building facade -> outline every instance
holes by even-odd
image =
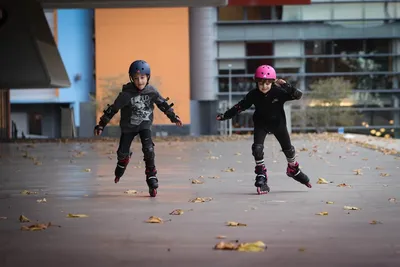
[[[69,10],[46,11],[49,24],[53,31],[68,73],[73,84],[71,88],[48,90],[11,90],[11,116],[20,134],[52,137],[69,136],[71,132],[78,136],[90,136],[94,125],[106,104],[110,104],[124,83],[128,82],[127,70],[132,60],[143,58],[151,64],[153,73],[151,81],[165,97],[170,97],[175,109],[183,121],[185,127],[178,129],[158,110],[155,114],[155,134],[216,134],[223,130],[215,118],[217,112],[226,110],[231,87],[232,104],[239,100],[253,87],[252,76],[256,67],[262,64],[274,65],[280,76],[295,84],[307,94],[314,81],[338,76],[352,82],[352,96],[342,108],[353,109],[360,115],[344,130],[351,131],[368,132],[372,129],[381,129],[393,135],[400,129],[399,87],[400,61],[400,3],[394,1],[372,0],[319,0],[315,1],[291,0],[280,1],[264,0],[252,1],[232,0],[227,7],[213,8],[164,8]],[[313,123],[296,119],[296,114],[305,107],[294,101],[291,107],[293,131],[314,131],[317,127]],[[242,114],[233,120],[234,132],[239,133],[252,131],[251,110]],[[117,117],[110,124],[105,135],[118,135]],[[329,130],[336,130],[340,125],[332,124],[324,126]]]
[[[254,85],[251,78],[257,65],[269,64],[275,67],[279,76],[287,79],[306,92],[306,99],[312,83],[318,80],[336,77],[340,77],[352,83],[353,93],[347,104],[343,104],[343,110],[353,109],[358,115],[351,124],[345,127],[345,131],[370,132],[380,131],[386,134],[397,135],[400,127],[399,85],[400,63],[400,5],[398,1],[315,0],[308,5],[250,7],[230,6],[218,8],[218,58],[218,94],[220,101],[228,101],[229,77],[231,76],[233,101],[238,101]],[[300,108],[298,103],[292,102],[292,131],[315,130],[315,125],[294,119]],[[234,120],[234,131],[245,132],[251,130],[251,113],[245,112]],[[327,130],[336,130],[340,126],[331,121],[331,125],[324,125]]]

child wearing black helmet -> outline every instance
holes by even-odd
[[[310,188],[311,188],[310,180],[306,174],[301,171],[295,157],[295,149],[291,143],[290,137],[286,125],[286,118],[284,110],[284,104],[286,101],[297,100],[302,97],[302,92],[281,79],[276,79],[276,73],[273,67],[267,65],[263,65],[258,67],[253,78],[257,84],[257,88],[252,90],[239,102],[223,114],[217,115],[217,120],[225,120],[230,119],[253,105],[255,106],[255,111],[253,115],[254,127],[254,141],[252,147],[252,154],[256,164],[255,168],[256,178],[255,184],[258,194],[264,194],[270,191],[268,184],[267,170],[264,163],[264,142],[266,137],[269,132],[273,133],[277,139],[288,162],[286,173],[288,176]]]
[[[121,133],[117,155],[117,165],[115,171],[115,183],[118,183],[120,179],[123,175],[132,155],[130,148],[132,142],[135,136],[139,134],[142,145],[142,151],[144,156],[146,181],[149,188],[150,196],[155,197],[157,193],[158,184],[157,173],[155,162],[154,144],[152,140],[152,135],[151,128],[153,121],[153,116],[154,104],[174,123],[178,126],[183,126],[181,121],[172,108],[173,104],[167,104],[168,99],[164,99],[154,86],[149,85],[149,81],[151,72],[149,64],[142,60],[137,60],[130,65],[129,72],[130,82],[122,86],[122,90],[112,105],[105,110],[94,130],[94,135],[100,135],[108,123],[120,109],[121,113],[120,123]]]

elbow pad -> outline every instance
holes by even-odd
[[[105,127],[117,112],[114,107],[114,105],[108,105],[108,108],[103,111],[104,114],[101,116],[99,124],[100,125],[104,127]]]
[[[169,104],[166,102],[170,99],[169,98],[168,96],[163,102],[158,105],[160,110],[166,114],[168,117],[167,111],[168,113],[171,108],[172,112],[173,114],[172,106],[174,106],[174,103]]]
[[[301,91],[297,89],[296,88],[292,94],[292,97],[297,100],[301,99],[302,95],[303,95],[302,91]]]

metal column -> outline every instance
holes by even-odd
[[[215,118],[218,109],[217,90],[218,85],[216,76],[217,74],[217,42],[216,44],[217,32],[216,24],[217,18],[217,10],[213,7],[200,7],[196,8],[189,8],[190,48],[190,59],[191,115],[191,134],[196,136],[200,135],[217,134],[217,122]]]

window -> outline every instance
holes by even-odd
[[[394,77],[391,75],[361,75],[358,73],[348,73],[351,75],[340,76],[347,80],[351,81],[354,89],[360,90],[364,90],[369,89],[367,90],[382,89],[391,89],[393,85],[392,78]],[[306,83],[306,88],[309,88],[310,85],[317,80],[326,78],[327,77],[315,76],[308,76],[305,81]],[[335,77],[335,75],[331,75],[333,76],[328,77]]]
[[[309,73],[328,73],[333,71],[333,65],[334,59],[332,58],[320,58],[317,57],[313,58],[306,58],[306,72]]]
[[[246,8],[247,10],[247,20],[269,20],[273,19],[272,12],[272,7],[268,6],[250,6]]]
[[[246,43],[246,56],[272,56],[273,54],[273,43],[271,42],[255,42],[253,43]],[[273,59],[248,59],[247,61],[246,59],[246,64],[247,72],[250,73],[254,73],[257,67],[264,64],[268,65],[272,65],[273,63]]]
[[[245,14],[244,7],[238,6],[225,6],[227,7],[222,7],[218,8],[218,20],[221,21],[239,21],[244,20]]]

